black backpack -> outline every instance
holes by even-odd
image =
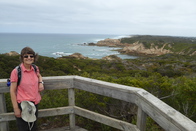
[[[20,65],[19,65],[15,68],[17,69],[18,77],[17,85],[18,87],[21,81],[22,76],[21,69]],[[32,64],[32,65],[34,69],[35,73],[37,73],[37,69],[36,65]],[[9,87],[11,84],[10,79],[7,79],[7,86]]]

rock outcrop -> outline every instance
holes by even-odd
[[[88,59],[88,57],[86,57],[79,53],[75,53],[73,54],[68,56],[64,56],[60,58],[69,58],[82,59]]]
[[[103,60],[114,61],[118,61],[123,60],[121,58],[116,56],[117,55],[108,55],[110,56],[106,56],[102,58]]]
[[[96,43],[90,42],[92,43],[88,43],[89,46],[96,46]]]
[[[155,45],[152,43],[150,47],[151,48],[146,48],[144,45],[144,44],[137,42],[126,46],[121,50],[119,51],[122,53],[128,54],[131,55],[150,55],[157,56],[165,54],[172,53],[172,51],[165,49],[163,48],[168,44],[165,44],[161,46],[159,46],[159,47]]]
[[[190,56],[196,55],[196,51],[194,51]]]
[[[14,51],[12,51],[8,53],[5,53],[5,55],[11,56],[15,56],[20,55],[20,54]]]
[[[114,47],[118,46],[122,46],[125,45],[121,43],[119,39],[104,39],[106,40],[102,40],[97,42],[97,46],[105,46]]]

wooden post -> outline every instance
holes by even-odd
[[[75,93],[74,88],[69,88],[68,91],[69,105],[70,106],[75,106]],[[75,128],[75,113],[74,112],[70,114],[69,113],[70,126],[70,130],[74,130]]]
[[[146,114],[142,109],[138,107],[137,118],[137,126],[140,131],[145,131],[146,129],[146,119],[147,115]]]
[[[6,113],[7,112],[6,109],[5,97],[4,94],[0,93],[0,115],[2,113]],[[0,131],[8,131],[9,130],[8,123],[9,122],[0,122]]]

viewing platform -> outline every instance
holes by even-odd
[[[76,115],[98,122],[123,131],[146,131],[146,126],[147,116],[151,118],[162,128],[167,131],[195,131],[196,127],[196,123],[191,120],[159,99],[153,95],[143,89],[134,87],[117,84],[107,82],[78,76],[56,76],[52,77],[43,77],[44,84],[45,90],[68,89],[68,98],[69,106],[63,107],[44,109],[39,109],[39,117],[45,117],[63,115],[69,115],[69,127],[61,128],[55,129],[59,131],[63,130],[68,131],[68,130],[73,131],[86,131],[85,126],[80,128],[77,126],[76,119]],[[75,100],[76,96],[75,89],[93,93],[96,94],[135,104],[137,107],[137,119],[136,124],[131,123],[113,118],[102,114],[79,107],[75,104]],[[9,131],[8,125],[8,121],[12,121],[16,119],[13,112],[7,113],[6,109],[5,98],[5,93],[9,93],[9,87],[6,86],[7,79],[0,79],[0,131]],[[46,131],[56,131],[53,128]]]

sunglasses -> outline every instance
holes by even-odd
[[[29,58],[27,57],[34,58],[34,55],[24,55],[23,58]]]

